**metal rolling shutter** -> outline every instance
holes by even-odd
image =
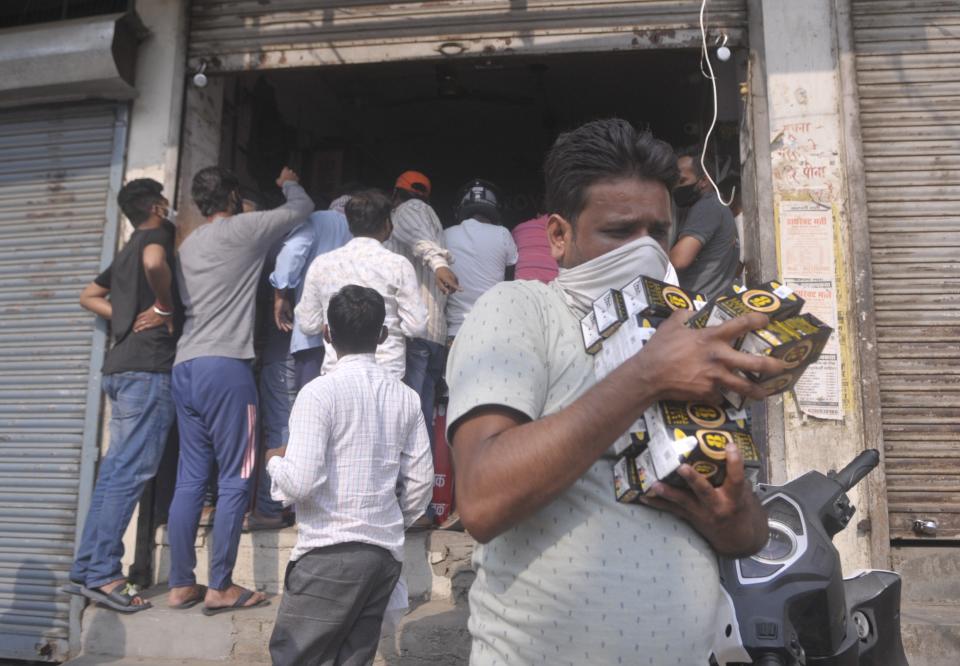
[[[378,2],[367,0],[316,1],[292,0],[194,0],[191,13],[189,54],[193,67],[205,60],[210,71],[225,71],[382,61],[460,55],[458,44],[467,50],[462,54],[474,57],[525,50],[535,43],[541,51],[599,51],[595,38],[617,34],[616,48],[634,48],[638,46],[699,46],[699,0],[636,0],[631,2],[602,0],[465,0],[405,2]],[[746,25],[746,0],[711,0],[707,14],[712,31],[726,30],[733,43],[742,43]]]
[[[111,187],[121,174],[123,123],[122,110],[101,106],[0,112],[0,658],[61,661],[66,657],[72,630],[79,628],[79,604],[57,590],[67,582],[81,510],[87,507],[98,446],[97,430],[100,410],[99,371],[103,356],[105,327],[77,304],[79,292],[112,256],[116,224]]]
[[[960,68],[960,5],[954,0],[853,0],[853,15],[876,312],[882,421],[886,457],[890,532],[893,539],[917,538],[912,526],[915,519],[933,519],[939,523],[938,539],[960,538]]]

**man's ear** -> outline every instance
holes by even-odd
[[[323,338],[327,343],[332,345],[332,338],[330,332],[329,325],[325,324],[324,323],[322,331]]]
[[[382,326],[380,335],[378,340],[378,344],[383,344],[386,340],[388,336],[388,330],[386,326]]]
[[[572,226],[565,218],[558,214],[551,214],[547,222],[547,232],[548,240],[552,257],[560,264],[563,265],[562,260],[569,250],[572,242],[573,232]]]

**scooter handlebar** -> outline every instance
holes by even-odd
[[[846,466],[833,477],[842,487],[844,492],[848,491],[852,488],[863,478],[879,464],[880,458],[879,452],[875,449],[867,449],[859,454]]]

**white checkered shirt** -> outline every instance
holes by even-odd
[[[434,476],[430,445],[418,395],[375,361],[373,354],[358,354],[342,357],[331,372],[307,384],[298,395],[291,416],[289,437],[285,457],[272,457],[266,468],[272,480],[271,494],[274,499],[296,506],[299,534],[290,559],[295,560],[314,548],[349,542],[369,543],[389,550],[397,561],[403,561],[404,529],[423,514],[431,498]]]

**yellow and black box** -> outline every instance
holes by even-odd
[[[653,320],[661,320],[667,318],[676,310],[696,310],[698,306],[703,304],[704,300],[702,296],[698,294],[692,295],[680,288],[645,276],[639,276],[620,290],[626,312],[628,316],[636,315]]]
[[[701,328],[718,325],[728,320],[753,312],[765,314],[773,321],[781,320],[798,315],[805,301],[788,286],[776,281],[772,281],[759,286],[736,291],[736,287],[731,287],[688,320],[687,325],[692,328]]]
[[[630,429],[629,431],[616,440],[615,440],[612,446],[616,456],[638,456],[646,447],[649,439],[646,431],[645,420],[641,417]]]
[[[777,375],[736,372],[767,389],[770,395],[782,393],[793,388],[808,366],[818,359],[832,331],[830,327],[811,314],[805,313],[782,321],[771,322],[767,327],[747,333],[741,342],[740,349],[745,352],[776,357],[784,361],[787,367],[785,372]],[[746,401],[742,396],[728,389],[721,387],[720,391],[725,400],[735,409],[741,409]]]
[[[713,429],[745,432],[747,430],[746,413],[738,409],[726,408],[705,403],[674,401],[661,401],[649,407],[644,414],[648,438],[652,441],[660,440],[675,441],[678,430],[687,435],[691,435],[696,431],[702,429]]]
[[[600,351],[602,347],[603,339],[598,330],[595,312],[591,311],[580,320],[581,330],[585,349],[587,353],[593,355]]]
[[[619,329],[620,325],[628,318],[623,297],[620,291],[611,288],[593,303],[593,310],[596,320],[598,331],[603,338],[608,338]]]
[[[789,372],[804,368],[817,360],[832,332],[833,329],[809,313],[806,313],[779,321],[774,321],[764,328],[747,333],[741,344],[741,351],[781,359]],[[760,382],[774,376],[748,372],[749,379]]]
[[[631,456],[622,456],[615,462],[613,469],[613,482],[616,501],[623,503],[635,503],[645,491],[640,478],[635,458]]]
[[[639,464],[648,477],[664,480],[668,479],[682,463],[692,458],[693,462],[700,462],[695,453],[697,447],[706,447],[715,440],[713,433],[729,433],[732,438],[739,439],[744,435],[751,443],[745,412],[738,409],[725,408],[705,403],[672,401],[661,401],[648,408],[644,416],[646,421],[648,442],[643,452],[645,456]],[[713,479],[713,470],[708,470],[707,459],[698,471],[711,471],[706,475]],[[720,474],[718,483],[722,483],[724,476]]]
[[[695,432],[696,445],[679,455],[676,468],[660,478],[663,482],[683,488],[688,484],[676,471],[682,463],[689,464],[694,470],[704,476],[714,486],[721,486],[726,478],[726,447],[730,444],[735,444],[739,449],[744,462],[746,479],[755,481],[759,473],[760,459],[758,450],[750,434],[746,432],[702,429]]]
[[[662,444],[658,453],[652,444],[635,459],[624,459],[629,461],[623,472],[633,474],[629,478],[633,501],[637,496],[647,493],[657,480],[679,487],[684,487],[688,484],[678,473],[679,467],[685,463],[702,475],[714,486],[721,486],[727,477],[727,454],[726,447],[730,444],[736,444],[743,458],[745,479],[754,484],[759,476],[761,465],[758,449],[749,433],[703,429],[695,431],[693,435],[686,435],[678,431],[675,441]],[[631,461],[634,469],[628,466]]]

